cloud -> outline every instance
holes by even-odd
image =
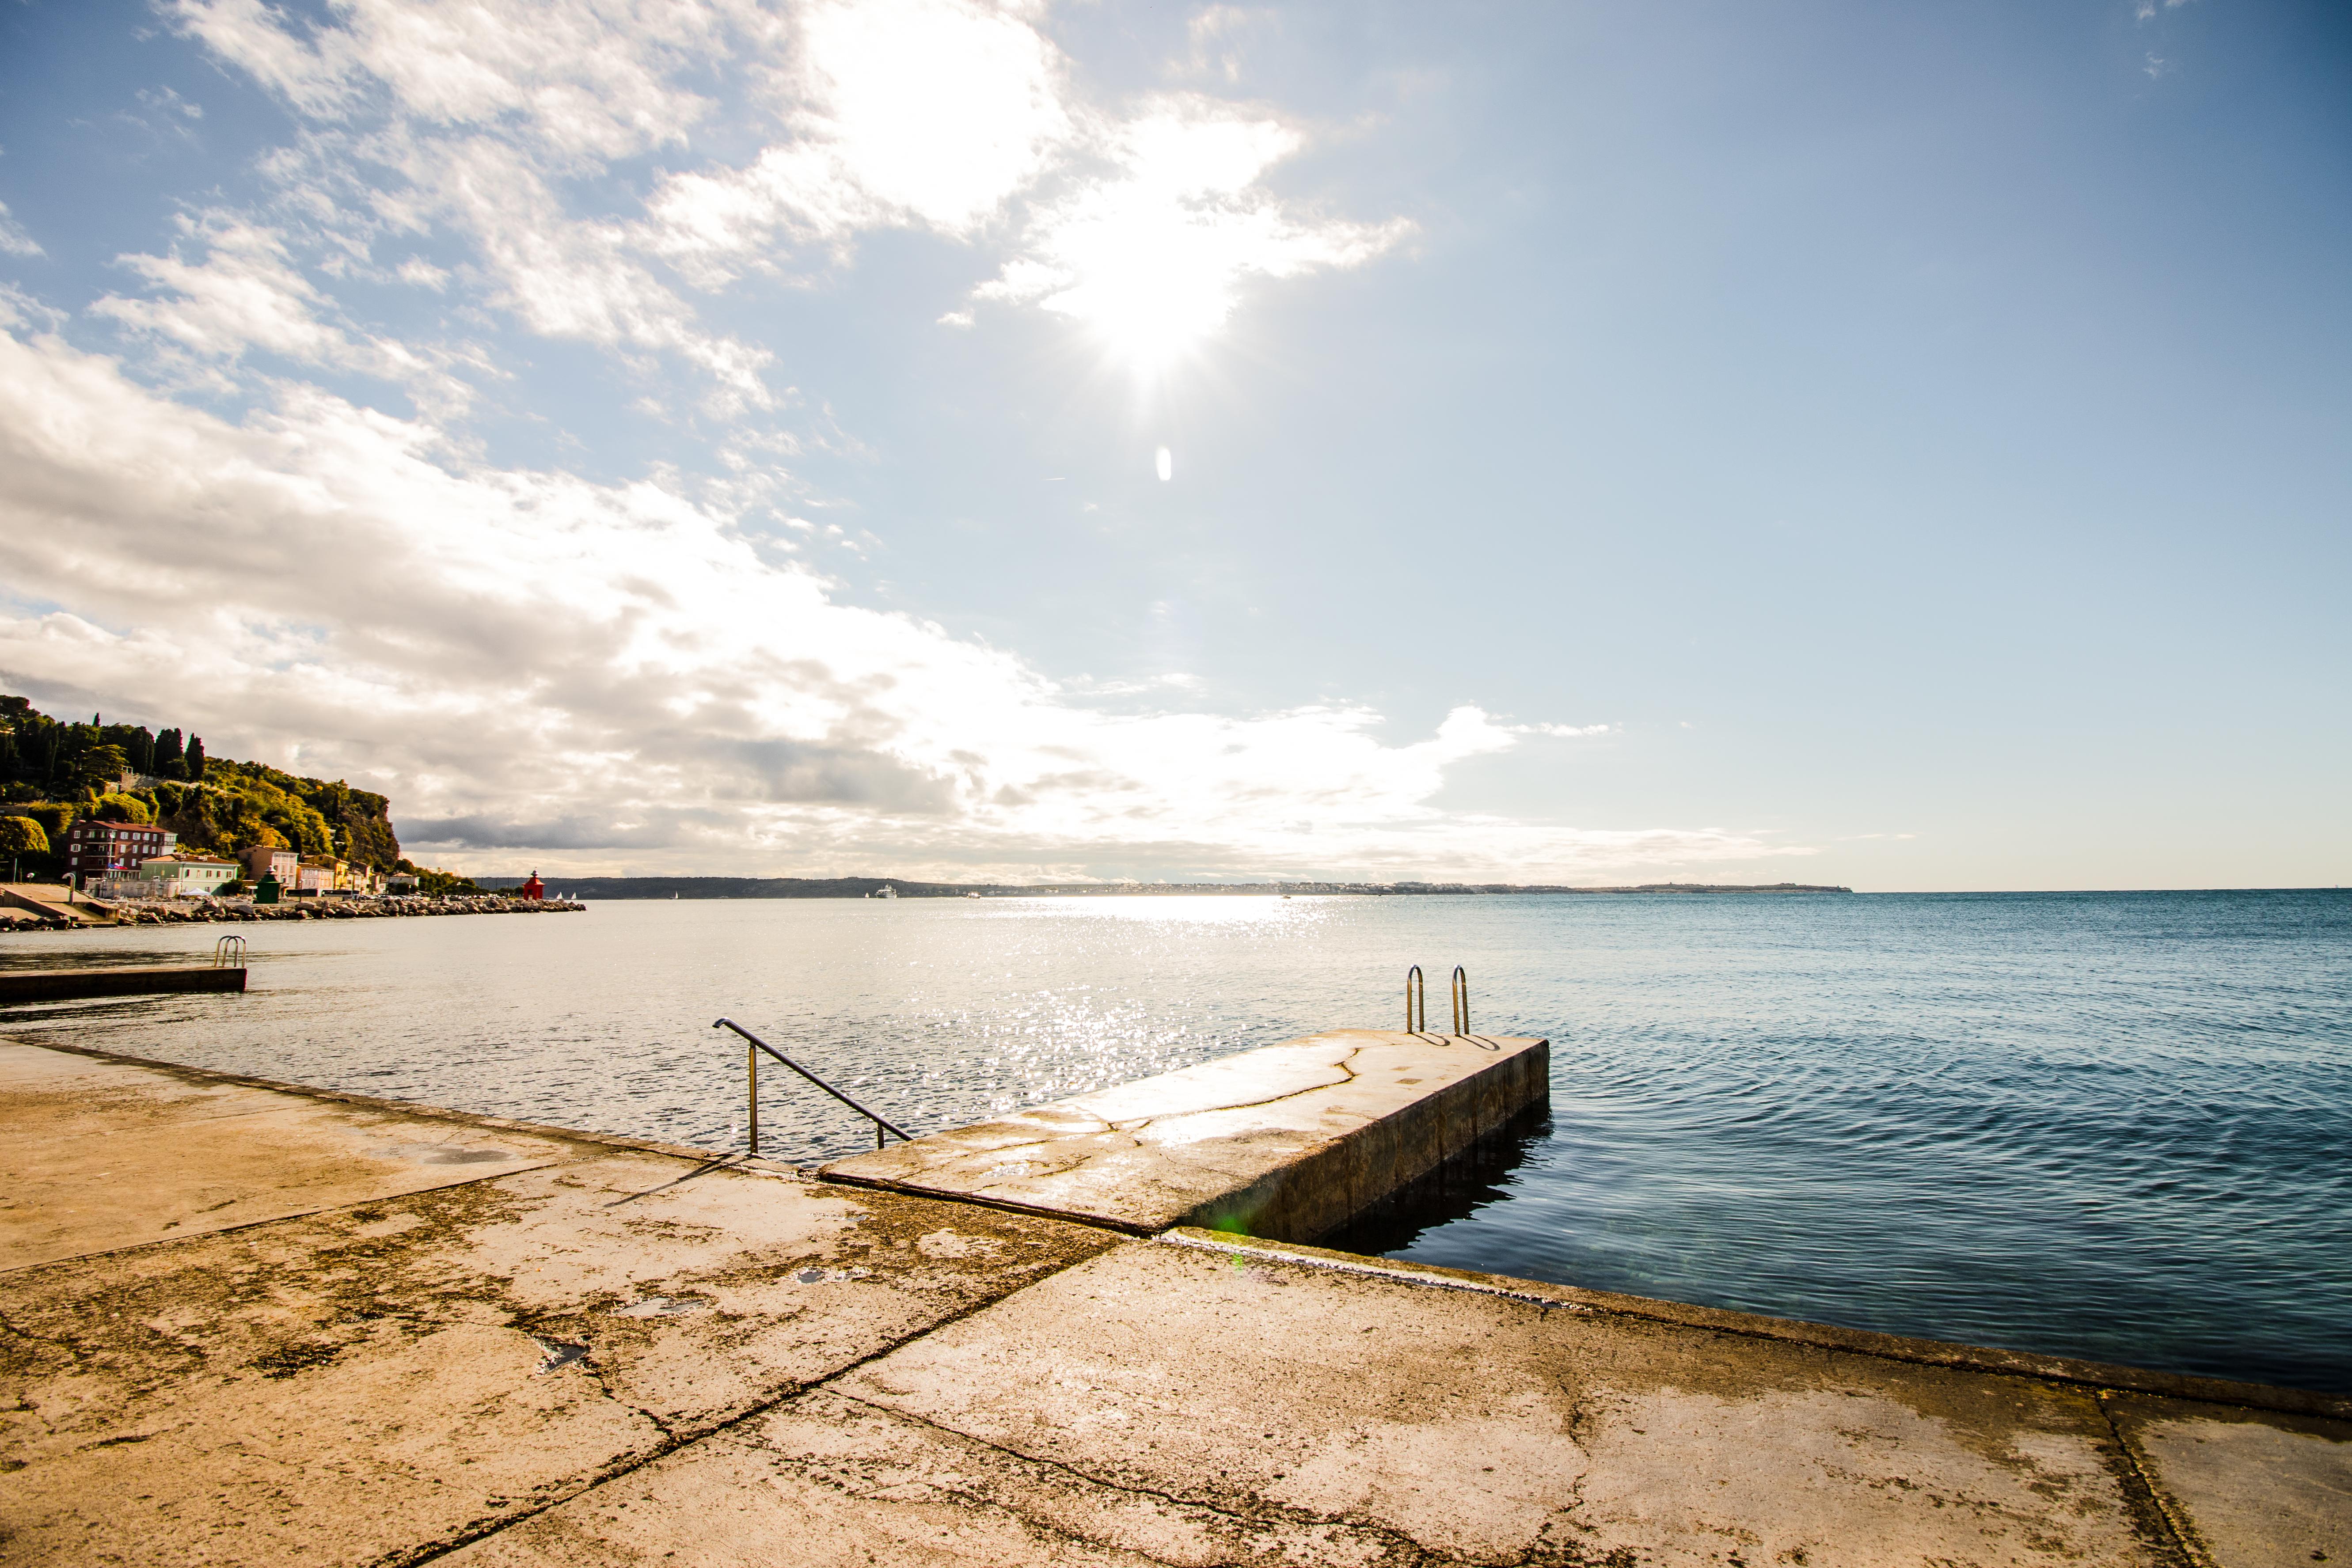
[[[1103,153],[1110,173],[1087,181],[1039,211],[997,278],[978,289],[979,298],[1027,302],[1085,322],[1128,359],[1145,367],[1162,363],[1224,326],[1246,278],[1288,279],[1317,268],[1356,267],[1384,253],[1413,230],[1403,218],[1367,225],[1297,212],[1258,183],[1267,168],[1298,150],[1300,134],[1279,122],[1192,94],[1162,98],[1110,134]]]
[[[1605,723],[1579,726],[1553,723],[1536,723],[1511,727],[1513,733],[1541,735],[1558,738],[1583,738],[1612,732],[1618,726]]]
[[[1183,92],[1111,110],[1080,100],[1066,59],[1022,7],[961,0],[809,0],[778,10],[734,0],[349,0],[312,25],[254,0],[169,0],[181,29],[277,93],[307,125],[301,140],[266,165],[281,181],[283,204],[362,258],[381,237],[446,228],[471,242],[488,303],[532,332],[621,352],[674,354],[716,384],[716,411],[776,407],[771,351],[706,326],[691,293],[724,289],[751,273],[791,277],[847,263],[862,234],[916,227],[991,251],[993,276],[976,299],[1035,307],[1086,325],[1139,368],[1158,364],[1223,326],[1245,281],[1365,264],[1412,231],[1404,219],[1354,223],[1275,196],[1260,176],[1303,144],[1302,132],[1270,114]],[[695,154],[692,136],[722,121],[724,135],[765,138],[755,156],[730,166]],[[649,159],[641,204],[597,182],[619,159]],[[1195,27],[1196,40],[1232,36],[1242,19],[1212,11]],[[601,210],[581,210],[589,185],[606,193]]]
[[[564,158],[610,160],[679,141],[713,109],[712,101],[676,79],[723,58],[740,41],[774,31],[755,5],[656,0],[342,0],[331,9],[334,23],[299,26],[288,13],[259,0],[167,0],[164,10],[185,31],[314,120],[352,122],[390,109],[402,118],[454,132],[499,130],[517,141]]]
[[[43,247],[11,216],[5,203],[0,203],[0,252],[28,258],[44,255]]]
[[[827,0],[800,9],[799,49],[776,88],[791,133],[742,169],[675,174],[650,201],[643,242],[706,288],[730,280],[742,266],[773,267],[776,240],[837,252],[857,232],[882,227],[920,226],[960,238],[974,236],[1017,193],[1034,183],[1077,132],[1066,101],[1065,62],[1052,44],[1022,20],[992,6],[956,0],[874,0],[856,5]]]
[[[728,517],[660,483],[596,484],[561,473],[471,465],[427,422],[394,419],[301,384],[281,384],[278,403],[236,425],[135,384],[115,361],[22,331],[0,337],[0,566],[19,599],[75,607],[0,616],[0,673],[39,696],[199,728],[216,749],[337,773],[392,795],[413,840],[487,870],[527,851],[567,866],[1059,876],[1112,861],[1174,873],[1585,877],[1622,863],[1736,859],[1798,851],[1720,830],[1597,833],[1444,812],[1427,805],[1454,763],[1516,746],[1522,730],[1461,705],[1428,738],[1400,747],[1375,739],[1380,715],[1358,706],[1313,705],[1240,717],[1162,709],[1107,713],[1013,658],[915,619],[843,604],[815,572],[767,554]]]
[[[1266,14],[1215,3],[1203,8],[1189,21],[1187,31],[1192,52],[1187,66],[1191,74],[1218,76],[1230,84],[1239,83],[1244,69],[1239,47],[1240,39],[1267,21]]]
[[[1345,701],[1218,714],[1192,676],[1073,684],[934,624],[861,606],[808,560],[854,566],[872,534],[794,515],[817,506],[782,465],[810,448],[872,456],[817,400],[790,434],[751,413],[793,406],[771,346],[707,321],[711,292],[854,263],[862,235],[911,228],[965,249],[984,286],[938,321],[969,327],[977,307],[1034,310],[1077,323],[1145,366],[1223,328],[1255,283],[1370,263],[1412,232],[1402,218],[1361,223],[1275,193],[1267,178],[1309,135],[1278,112],[1187,92],[1094,102],[1029,7],[967,0],[347,0],[300,13],[257,0],[163,0],[176,26],[278,96],[297,129],[260,163],[270,195],[249,211],[192,206],[166,246],[119,258],[128,280],[92,310],[117,331],[121,361],[66,342],[58,312],[0,288],[0,679],[47,701],[198,728],[219,751],[340,773],[392,795],[412,844],[474,869],[509,869],[525,853],[551,868],[991,875],[1328,875],[1575,880],[1619,869],[1805,853],[1755,835],[1710,828],[1601,831],[1450,812],[1429,804],[1465,761],[1605,727],[1515,722],[1464,701],[1419,741],[1387,743],[1380,713]],[[670,418],[675,371],[714,418],[710,459],[606,482],[496,460],[467,419],[472,381],[499,379],[530,419],[530,353],[402,331],[363,314],[368,304],[433,319],[429,331],[518,332],[590,345],[627,373],[630,416]],[[319,384],[327,371],[384,379],[410,392],[415,416],[373,410]],[[235,421],[174,398],[188,386],[245,393]],[[1241,21],[1219,12],[1193,34],[1202,49],[1229,47]]]
[[[469,387],[446,369],[445,356],[425,353],[390,338],[355,333],[328,318],[338,313],[332,300],[294,265],[282,233],[215,210],[178,220],[185,244],[204,250],[202,260],[190,261],[177,247],[167,257],[140,254],[118,257],[117,263],[140,275],[159,297],[137,299],[110,294],[92,303],[91,311],[164,346],[163,366],[217,385],[224,378],[206,364],[237,361],[255,348],[302,364],[360,372],[403,385],[423,403],[446,411],[465,405]]]
[[[162,301],[107,296],[93,304],[93,310],[203,356],[233,359],[256,347],[313,364],[342,363],[352,352],[346,334],[318,319],[331,302],[291,264],[278,233],[217,213],[182,221],[183,234],[202,243],[209,252],[201,262],[189,263],[175,250],[170,256],[128,255],[116,259],[172,297]]]
[[[719,409],[773,406],[764,376],[772,353],[699,325],[695,310],[638,258],[625,223],[573,215],[561,189],[565,181],[600,173],[614,160],[680,145],[714,103],[679,80],[772,43],[782,26],[754,4],[682,1],[352,0],[333,9],[334,23],[300,27],[285,13],[253,0],[173,0],[167,12],[187,34],[279,95],[310,127],[306,136],[264,166],[281,182],[284,204],[363,256],[378,237],[446,226],[473,241],[490,288],[488,301],[536,332],[610,349],[673,352],[718,383]]]

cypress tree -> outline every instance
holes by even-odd
[[[183,739],[181,731],[176,728],[166,728],[159,732],[155,740],[152,772],[161,776],[178,777],[183,764]]]
[[[187,776],[193,781],[201,781],[205,774],[207,761],[201,737],[191,736],[188,742],[184,755],[184,761]]]

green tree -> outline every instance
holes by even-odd
[[[155,742],[152,772],[159,777],[178,779],[186,777],[184,758],[182,731],[176,728],[168,728],[159,731]]]
[[[95,814],[100,820],[142,824],[152,822],[153,816],[148,803],[133,794],[110,793],[100,795]]]
[[[26,816],[0,816],[0,875],[39,878],[56,874],[49,836],[40,822]]]
[[[185,776],[190,780],[200,782],[205,779],[207,769],[207,759],[201,738],[192,736],[188,741],[184,755]]]
[[[81,788],[110,789],[129,768],[128,758],[121,747],[109,744],[92,744],[84,748],[75,761],[72,781]]]
[[[52,846],[53,852],[64,840],[70,824],[81,813],[78,806],[63,803],[36,802],[19,808],[19,814],[42,826]]]

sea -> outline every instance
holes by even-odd
[[[744,1142],[743,1046],[713,1021],[727,1016],[919,1134],[1332,1026],[1402,1027],[1406,968],[1421,965],[1442,1027],[1448,974],[1465,969],[1476,1033],[1546,1036],[1553,1044],[1550,1107],[1327,1240],[1349,1249],[1832,1324],[2337,1392],[2352,1385],[2352,893],[2320,890],[1942,895],[1213,897],[595,902],[578,914],[324,921],[236,927],[252,944],[249,993],[44,1005],[0,1010],[0,1033],[481,1112],[725,1150]],[[221,926],[0,937],[0,966],[185,962],[209,954]],[[872,1145],[867,1123],[772,1067],[761,1079],[763,1152],[811,1163]]]

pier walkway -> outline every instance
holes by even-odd
[[[1182,1226],[1148,1236],[973,1197],[926,1195],[901,1154],[888,1187],[843,1185],[772,1164],[25,1045],[0,1045],[0,1563],[596,1565],[1149,1563],[2145,1564],[2188,1568],[2352,1563],[2352,1402],[1878,1336],[1352,1257]]]

